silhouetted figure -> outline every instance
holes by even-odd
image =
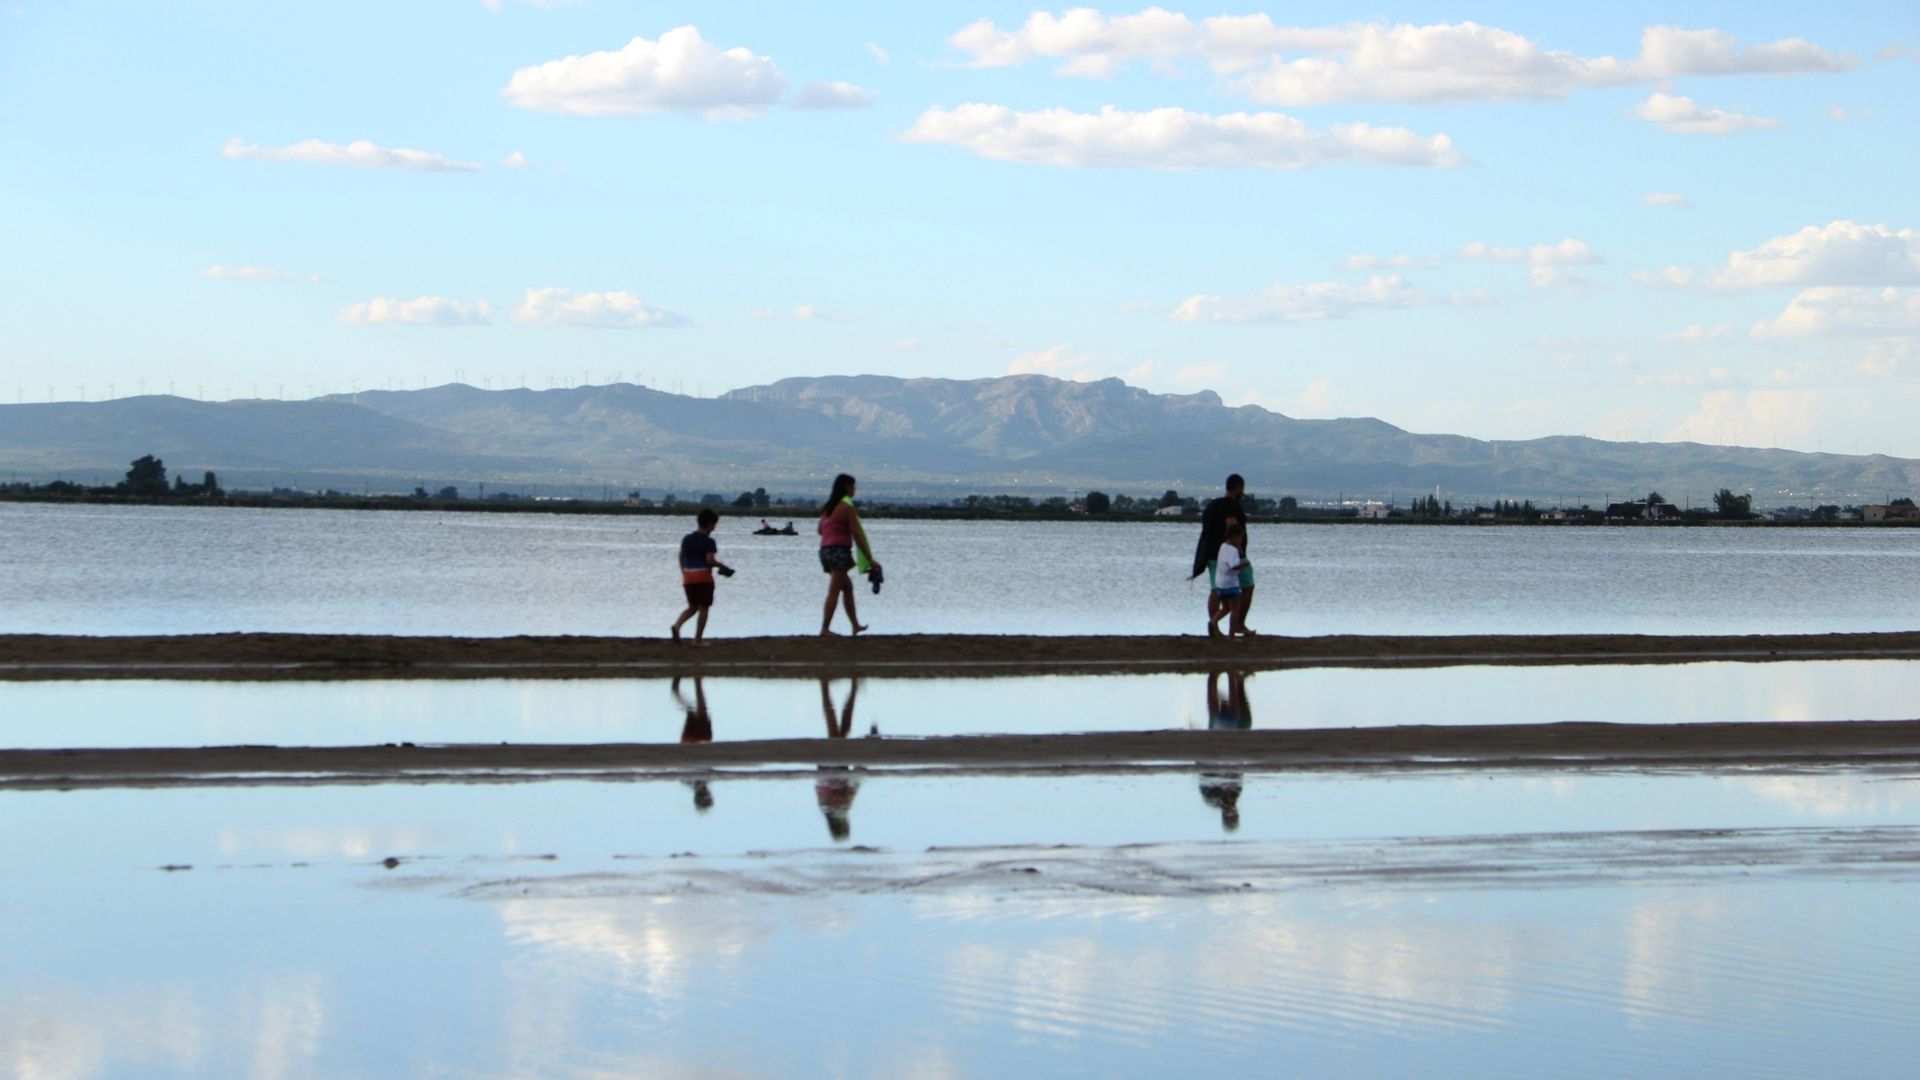
[[[827,824],[831,838],[837,842],[850,838],[849,814],[858,790],[858,780],[846,766],[821,766],[816,781],[816,798]],[[820,682],[822,705],[828,739],[844,739],[850,734],[854,720],[854,709],[860,682],[857,678],[852,680],[844,704],[836,709],[831,692],[830,680],[822,678]]]
[[[1213,671],[1208,674],[1206,686],[1208,723],[1209,730],[1249,730],[1252,726],[1251,707],[1246,695],[1246,675],[1241,672],[1226,672],[1226,695],[1221,694],[1221,672]],[[1243,775],[1236,772],[1207,772],[1200,775],[1199,789],[1203,802],[1220,811],[1223,830],[1232,833],[1239,827],[1240,817],[1237,803],[1243,789]]]
[[[671,692],[686,714],[680,738],[682,744],[708,743],[713,740],[712,723],[704,695],[703,682],[700,677],[694,677],[694,700],[690,703],[681,691],[681,678],[675,677],[671,683]],[[687,781],[692,788],[694,807],[704,813],[712,808],[714,800],[706,780]]]
[[[1237,522],[1244,528],[1248,521],[1243,507],[1244,479],[1236,473],[1226,477],[1224,496],[1212,500],[1203,508],[1201,533],[1193,560],[1191,578],[1207,573],[1211,587],[1208,598],[1209,634],[1214,634],[1214,624],[1222,613],[1230,616],[1228,633],[1248,637],[1257,633],[1246,626],[1246,617],[1253,603],[1254,575],[1244,537],[1238,547],[1242,560],[1237,572],[1240,595],[1231,603],[1222,600],[1216,581],[1217,555],[1230,524]]]
[[[857,635],[868,628],[857,620],[855,599],[851,578],[857,564],[856,551],[871,565],[870,577],[877,582],[880,568],[874,559],[864,530],[852,501],[856,491],[856,479],[849,474],[838,474],[817,523],[820,539],[819,556],[822,569],[830,576],[829,587],[824,603],[820,636],[832,636],[831,623],[839,605],[844,604],[852,635]]]

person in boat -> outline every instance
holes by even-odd
[[[869,628],[857,621],[854,589],[851,576],[856,565],[855,548],[873,567],[873,572],[878,572],[879,564],[873,559],[866,535],[852,501],[856,487],[855,477],[843,473],[836,477],[818,521],[820,540],[819,557],[822,568],[829,576],[829,587],[824,603],[820,636],[836,636],[831,626],[837,608],[843,601],[852,633],[857,635]]]

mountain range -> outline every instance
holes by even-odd
[[[1114,379],[1076,383],[1033,374],[962,380],[864,375],[793,378],[701,399],[623,383],[542,390],[486,390],[458,383],[421,390],[370,391],[305,400],[196,401],[167,395],[89,402],[0,405],[0,473],[41,481],[62,477],[96,483],[120,478],[133,458],[151,452],[191,478],[213,469],[229,488],[295,487],[407,492],[415,486],[569,493],[610,488],[687,496],[765,488],[776,494],[816,495],[841,470],[859,475],[868,495],[946,499],[969,493],[1078,494],[1096,488],[1118,494],[1209,493],[1235,470],[1262,496],[1403,498],[1435,492],[1457,503],[1506,498],[1569,505],[1624,499],[1656,490],[1675,502],[1701,503],[1721,487],[1754,494],[1756,506],[1876,501],[1920,491],[1920,460],[1683,443],[1614,442],[1575,436],[1503,441],[1410,432],[1374,418],[1296,419],[1253,405],[1229,407],[1210,391],[1181,395],[1151,393]]]

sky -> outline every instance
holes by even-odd
[[[279,397],[460,382],[493,388],[629,381],[705,397],[786,377],[860,373],[969,379],[1028,372],[1219,396],[1298,417],[1375,416],[1410,430],[1509,439],[1561,434],[1920,456],[1920,4],[1894,3],[1272,5],[1073,8],[984,3],[836,4],[479,0],[310,4],[0,1],[0,401],[94,400],[165,391],[198,398]]]

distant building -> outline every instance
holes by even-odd
[[[1889,504],[1867,505],[1862,507],[1862,520],[1868,523],[1887,522],[1920,522],[1920,507],[1916,507],[1912,501]]]
[[[1155,516],[1182,516],[1185,512],[1185,508],[1178,504],[1158,508],[1154,512]]]
[[[1356,512],[1357,516],[1364,519],[1386,519],[1390,514],[1390,509],[1384,502],[1369,500],[1359,505]]]
[[[1642,501],[1609,504],[1605,514],[1605,520],[1610,523],[1623,522],[1651,522],[1677,520],[1681,518],[1682,512],[1680,508],[1670,503],[1649,503]]]

